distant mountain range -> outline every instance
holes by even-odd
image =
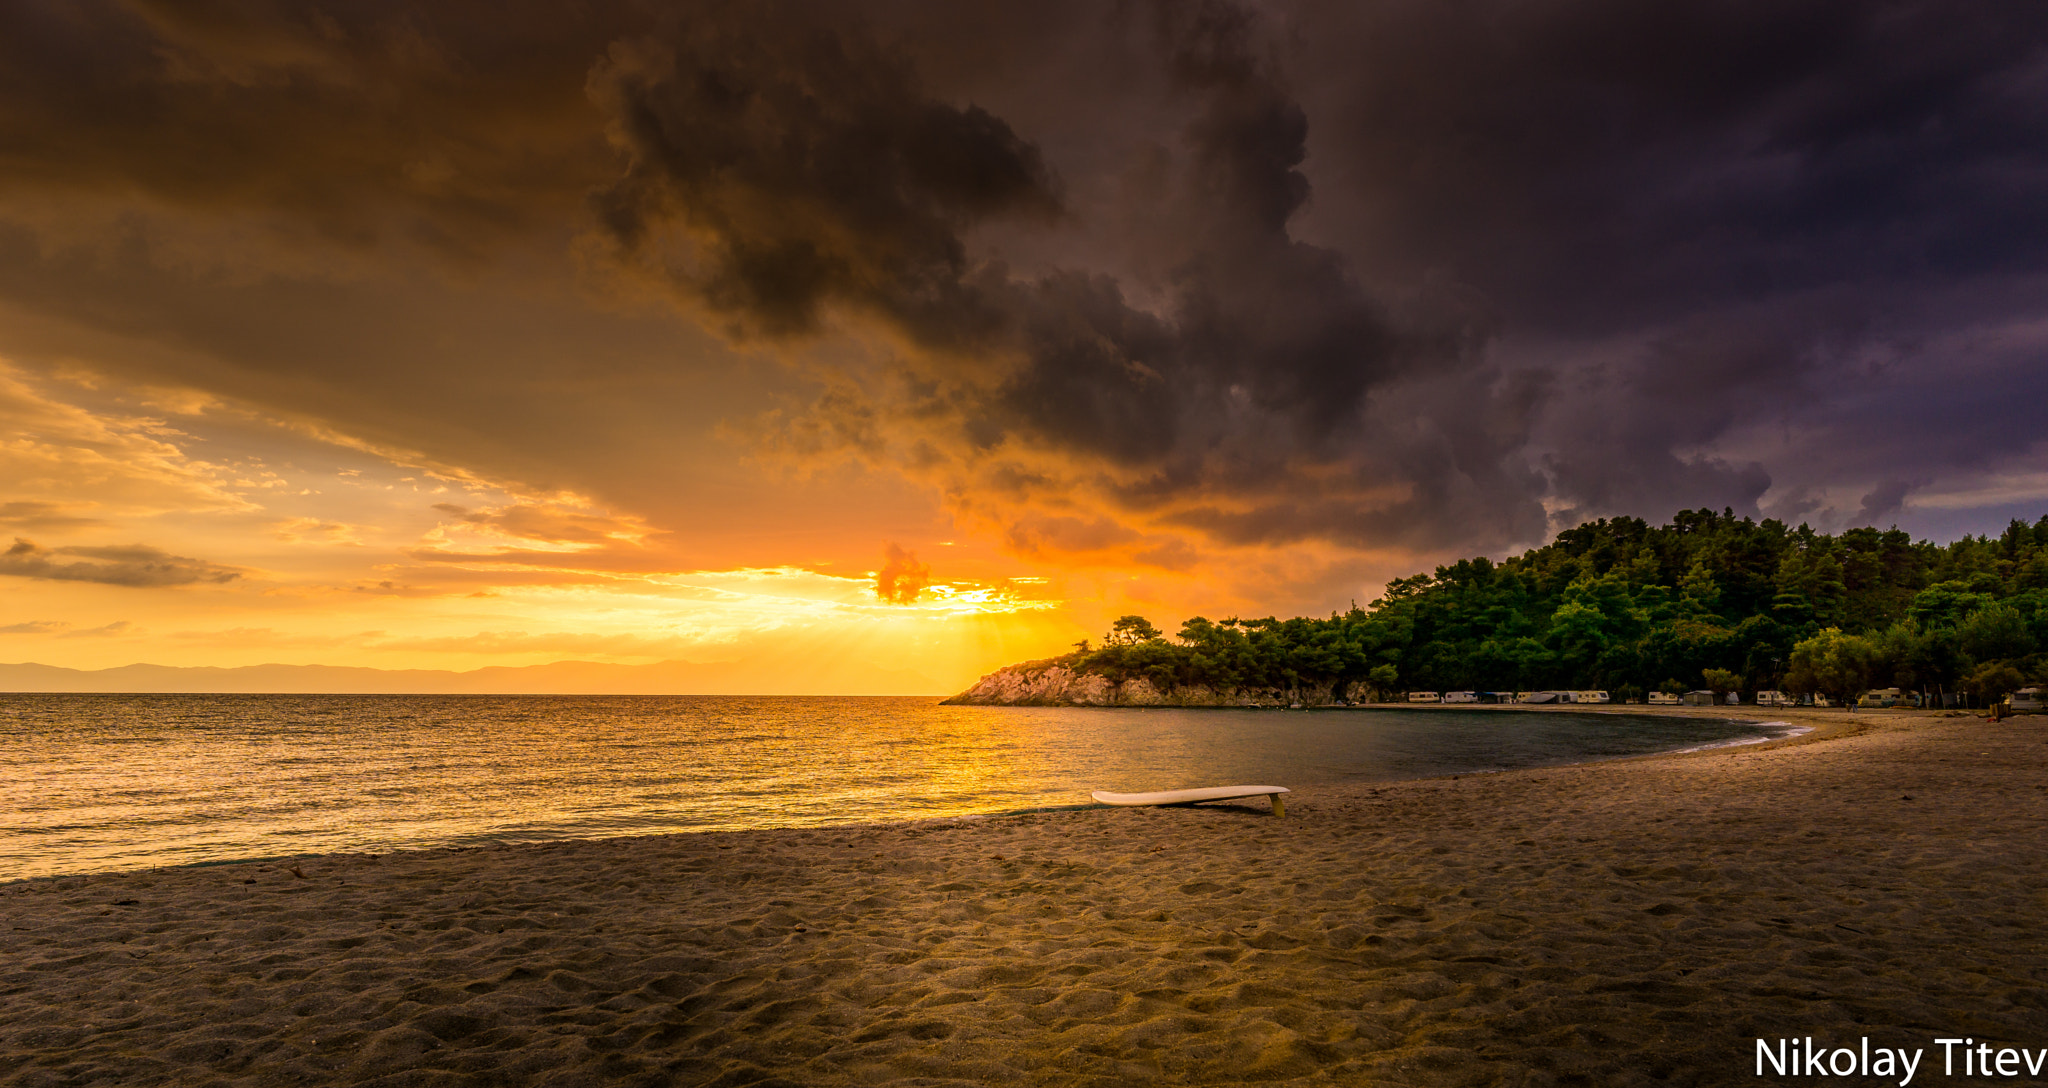
[[[95,670],[80,670],[32,663],[0,664],[0,692],[156,693],[511,694],[685,694],[916,695],[948,693],[946,685],[918,673],[862,666],[838,669],[788,670],[761,663],[698,663],[674,661],[642,665],[624,665],[582,661],[564,661],[524,667],[487,667],[464,671],[272,664],[236,667],[182,667],[142,664]]]

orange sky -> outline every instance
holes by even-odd
[[[798,333],[755,328],[617,248],[592,215],[589,193],[632,161],[597,74],[636,55],[598,37],[452,86],[446,78],[465,26],[436,43],[398,41],[403,18],[367,15],[345,35],[294,10],[209,20],[147,5],[114,5],[56,33],[117,29],[134,48],[56,75],[80,87],[131,76],[114,94],[159,117],[148,132],[127,131],[117,112],[48,120],[38,169],[16,172],[0,194],[8,274],[0,302],[0,528],[17,541],[0,565],[0,660],[77,667],[307,663],[457,670],[569,660],[733,664],[736,685],[763,687],[761,661],[788,661],[787,690],[875,690],[874,670],[908,674],[881,689],[950,692],[1002,663],[1061,652],[1131,610],[1173,625],[1189,613],[1341,608],[1411,560],[1314,542],[1224,546],[1168,517],[1201,501],[1121,509],[1103,493],[1152,472],[1021,439],[967,457],[929,416],[880,408],[854,433],[835,407],[868,413],[934,368],[1000,375],[1014,344],[942,350],[856,297],[824,297]],[[1070,207],[1019,236],[1088,236]],[[761,214],[831,216],[830,202],[796,194]],[[711,245],[683,218],[663,246]],[[894,555],[907,574],[884,597],[876,578]],[[97,125],[104,147],[75,142]]]
[[[953,515],[935,489],[854,465],[788,466],[764,457],[748,438],[683,435],[640,451],[653,459],[691,446],[690,469],[714,481],[662,502],[626,486],[615,497],[557,488],[354,436],[316,415],[289,415],[191,387],[135,385],[86,356],[51,365],[0,364],[0,414],[14,438],[0,452],[14,546],[0,567],[6,657],[90,670],[142,661],[172,665],[306,663],[457,670],[569,660],[733,664],[757,688],[761,660],[786,662],[792,690],[873,690],[873,669],[913,674],[884,683],[881,690],[950,691],[1000,663],[1057,653],[1128,609],[1167,618],[1236,594],[1195,556],[1183,570],[1133,562],[1131,549],[1157,543],[1141,536],[1063,555],[1003,538],[1000,530]],[[1289,585],[1272,552],[1260,550],[1238,574]]]
[[[644,4],[29,4],[0,14],[0,660],[85,668],[266,662],[461,670],[564,661],[709,665],[705,690],[944,692],[1006,662],[1059,653],[1135,611],[1170,631],[1189,616],[1325,613],[1370,601],[1389,579],[1475,553],[1501,556],[1590,516],[1730,507],[1825,527],[1903,519],[1909,528],[1975,531],[2048,498],[2038,441],[1978,423],[2039,398],[2021,394],[2044,372],[2036,293],[2011,254],[1923,284],[1924,261],[1874,266],[1864,223],[1796,251],[1739,246],[1771,237],[1795,179],[1742,150],[1773,129],[1776,100],[1730,89],[1719,129],[1679,142],[1501,134],[1555,91],[1548,124],[1588,115],[1575,96],[1586,64],[1658,130],[1720,124],[1716,111],[1667,108],[1641,73],[1725,69],[1711,49],[1647,23],[1629,40],[1667,61],[1565,50],[1567,79],[1538,63],[1574,32],[1529,27],[1530,57],[1491,57],[1500,38],[1412,17],[1404,6],[715,2],[652,13]],[[1909,406],[1973,425],[1930,432],[1896,419]],[[1615,176],[1646,195],[1629,216],[1595,182]],[[1927,201],[1911,188],[1889,216],[1976,199]],[[1514,81],[1467,75],[1534,64]]]

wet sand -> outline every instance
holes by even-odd
[[[1915,1084],[1941,1084],[1937,1036],[2048,1048],[2048,720],[1794,711],[1824,728],[1790,743],[1455,779],[1299,790],[1277,820],[1262,801],[1187,809],[1095,810],[859,828],[704,834],[164,870],[0,885],[0,1085],[1126,1085],[1143,1083],[1465,1085],[1755,1084],[1755,1038],[1814,1037],[1815,1044],[1929,1049]]]

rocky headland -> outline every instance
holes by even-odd
[[[944,701],[949,705],[1133,707],[1137,706],[1246,707],[1329,706],[1341,702],[1363,701],[1367,696],[1363,684],[1299,687],[1220,687],[1204,684],[1158,684],[1141,674],[1120,679],[1108,674],[1078,669],[1060,658],[1005,667],[983,677],[965,691]]]

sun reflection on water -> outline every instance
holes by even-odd
[[[1572,761],[1755,735],[1756,727],[1724,722],[1565,715],[946,707],[929,698],[162,695],[0,695],[0,880],[296,854],[406,849],[613,835],[844,824],[1087,804],[1090,789],[1136,791],[1249,780],[1306,786]]]

